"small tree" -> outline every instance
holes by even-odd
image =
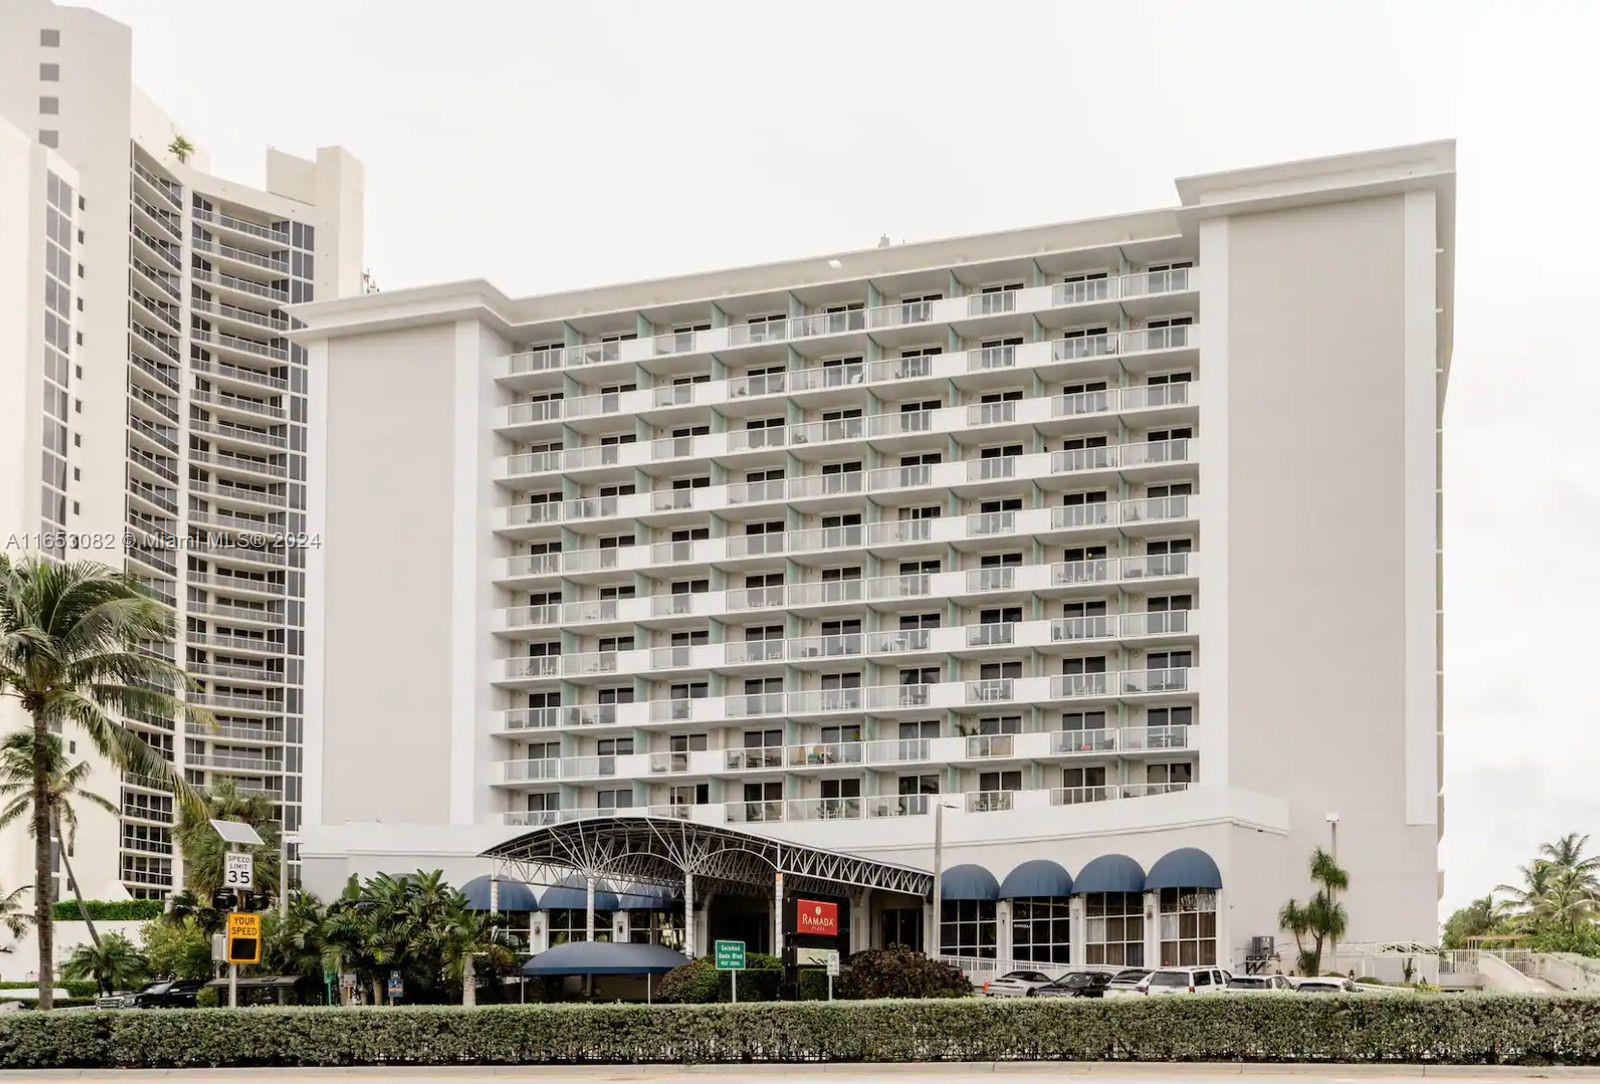
[[[195,146],[182,135],[178,133],[168,145],[167,150],[171,153],[182,163],[186,163],[188,156],[195,151]]]
[[[1302,905],[1293,897],[1283,905],[1278,915],[1280,927],[1290,932],[1295,939],[1297,951],[1296,966],[1305,975],[1321,974],[1324,946],[1331,940],[1336,942],[1346,931],[1348,917],[1343,905],[1336,901],[1334,893],[1348,889],[1349,876],[1328,853],[1319,847],[1314,850],[1309,866],[1310,878],[1318,887],[1306,904]]]
[[[119,988],[126,990],[142,983],[148,975],[148,964],[126,937],[118,933],[111,933],[96,943],[80,945],[70,956],[63,967],[63,978],[75,981],[94,980],[103,994],[109,995]]]

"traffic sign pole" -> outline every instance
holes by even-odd
[[[739,972],[736,970],[731,972],[732,1003],[737,1005],[737,976]]]

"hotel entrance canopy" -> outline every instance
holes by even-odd
[[[592,894],[595,881],[628,882],[683,890],[687,913],[691,913],[697,887],[718,893],[762,896],[791,891],[837,894],[841,886],[899,893],[926,900],[932,895],[933,875],[928,871],[791,842],[727,827],[696,823],[676,818],[641,815],[581,819],[535,828],[482,853],[511,867],[520,881],[550,884],[575,873],[586,881]]]

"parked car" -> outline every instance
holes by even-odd
[[[1038,987],[1046,985],[1051,981],[1050,976],[1041,971],[1027,970],[1013,970],[984,983],[981,990],[982,996],[997,997],[1017,997],[1026,996]]]
[[[1276,975],[1249,975],[1233,976],[1227,983],[1226,990],[1230,993],[1251,993],[1292,992],[1294,987],[1285,976]]]
[[[1101,998],[1113,976],[1105,971],[1081,970],[1067,972],[1051,982],[1028,991],[1028,996],[1041,997],[1074,997]]]
[[[1335,976],[1317,977],[1313,976],[1300,979],[1295,982],[1294,987],[1297,992],[1311,994],[1348,994],[1361,992],[1359,986],[1347,978]]]
[[[1217,994],[1224,993],[1231,978],[1230,973],[1214,967],[1176,967],[1156,969],[1136,987],[1139,993],[1152,996],[1160,996],[1184,994]]]
[[[96,1008],[109,1009],[192,1008],[196,1007],[198,992],[205,984],[205,980],[163,980],[149,985],[141,991],[123,993],[97,998]]]
[[[1103,997],[1135,996],[1140,993],[1138,987],[1151,973],[1149,969],[1141,968],[1132,968],[1119,971],[1113,975],[1102,993]]]

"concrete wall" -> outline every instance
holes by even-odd
[[[449,514],[455,480],[453,469],[454,331],[448,326],[408,335],[376,334],[340,342],[338,364],[323,366],[313,357],[313,385],[324,379],[329,414],[341,420],[327,431],[327,485],[324,523],[312,527],[321,533],[325,624],[337,630],[365,629],[363,635],[341,634],[327,668],[322,699],[323,815],[326,821],[364,820],[445,823],[449,820],[451,704],[447,660],[452,650],[452,584],[440,571],[451,565],[454,527]]]
[[[1433,303],[1432,284],[1420,301],[1407,294],[1407,196],[1398,195],[1237,216],[1206,224],[1200,260],[1211,281],[1225,277],[1223,297],[1206,296],[1206,325],[1226,338],[1204,357],[1208,396],[1202,412],[1209,452],[1215,450],[1213,416],[1225,412],[1225,455],[1202,458],[1206,574],[1224,560],[1226,617],[1222,655],[1203,638],[1204,668],[1224,667],[1227,777],[1234,785],[1282,794],[1291,807],[1290,867],[1303,866],[1313,846],[1333,843],[1326,814],[1337,813],[1339,859],[1351,872],[1351,939],[1434,939],[1436,900],[1436,774],[1431,745],[1436,710],[1431,699],[1415,706],[1418,685],[1433,689],[1433,660],[1407,655],[1419,619],[1431,645],[1433,622],[1431,598],[1420,615],[1408,596],[1416,587],[1409,557],[1408,502],[1419,499],[1431,521],[1432,494],[1409,490],[1406,464],[1422,445],[1432,454],[1433,434],[1407,428],[1408,378],[1419,365],[1431,388],[1434,358],[1407,353],[1408,305]],[[1202,697],[1205,725],[1217,718],[1219,705]],[[1408,736],[1420,728],[1429,738],[1420,756]],[[1225,366],[1226,398],[1215,396],[1218,370]],[[1208,580],[1206,610],[1222,600]],[[1302,877],[1289,877],[1291,891],[1310,891]]]

